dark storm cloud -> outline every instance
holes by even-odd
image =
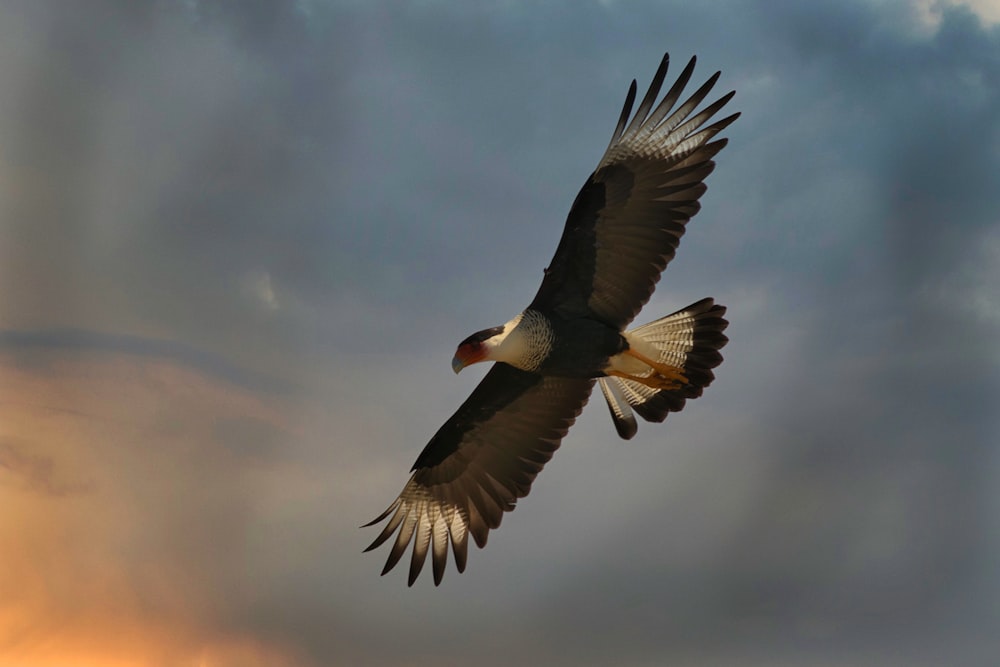
[[[8,101],[3,126],[5,164],[16,185],[5,199],[4,273],[10,286],[9,320],[30,327],[60,323],[53,310],[95,329],[110,322],[126,329],[180,334],[201,346],[238,357],[242,364],[279,368],[289,346],[277,341],[297,336],[284,318],[274,317],[240,289],[251,275],[267,275],[277,294],[294,306],[297,292],[334,287],[322,281],[323,260],[311,254],[328,231],[330,202],[322,195],[338,175],[336,136],[342,131],[343,103],[333,98],[344,59],[307,33],[303,17],[247,19],[254,13],[176,5],[106,2],[86,7],[55,8],[44,3],[12,3],[5,31],[31,32],[34,42],[16,50],[4,68]],[[43,300],[50,310],[38,312]]]

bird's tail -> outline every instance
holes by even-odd
[[[712,370],[723,361],[719,351],[729,340],[723,333],[729,323],[724,317],[727,308],[715,304],[712,298],[706,298],[663,318],[626,332],[626,338],[641,344],[644,349],[654,351],[658,355],[651,360],[682,370],[686,383],[674,389],[657,389],[636,381],[619,377],[603,377],[599,380],[602,391],[608,403],[616,429],[622,438],[629,439],[637,433],[637,425],[633,410],[649,422],[663,422],[670,412],[680,411],[688,399],[699,397],[714,378]]]

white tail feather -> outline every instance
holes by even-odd
[[[647,421],[662,422],[670,413],[682,410],[688,398],[697,398],[715,377],[712,370],[722,362],[719,350],[729,341],[723,333],[728,324],[724,317],[726,307],[715,305],[713,299],[704,299],[677,312],[624,333],[630,347],[658,363],[667,364],[682,371],[687,380],[686,384],[675,389],[656,389],[636,381],[618,377],[603,377],[599,381],[617,431],[622,438],[629,439],[637,433],[637,423],[632,409]]]

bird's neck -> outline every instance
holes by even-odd
[[[529,309],[524,311],[504,325],[503,332],[489,341],[491,347],[489,358],[495,361],[501,361],[522,370],[535,371],[550,353],[554,342],[553,330],[547,318],[539,312]]]

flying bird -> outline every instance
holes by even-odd
[[[596,382],[600,385],[618,434],[626,440],[637,434],[636,413],[646,421],[661,422],[712,383],[726,339],[725,308],[707,297],[670,315],[630,330],[626,328],[651,296],[706,188],[704,180],[714,169],[713,158],[728,142],[715,136],[739,116],[738,112],[705,126],[734,95],[732,91],[695,113],[720,76],[718,71],[678,106],[696,64],[693,57],[661,101],[656,104],[670,61],[666,54],[634,116],[630,116],[637,90],[633,79],[608,148],[572,204],[560,242],[537,293],[526,309],[505,324],[477,332],[460,343],[452,363],[455,373],[476,362],[496,362],[469,397],[437,432],[416,459],[411,476],[396,500],[367,527],[389,519],[367,552],[395,536],[382,575],[394,568],[412,542],[408,584],[413,585],[430,551],[435,585],[443,579],[450,545],[458,572],[466,568],[470,534],[480,549],[519,499],[527,495],[537,474],[551,458],[586,403]]]

